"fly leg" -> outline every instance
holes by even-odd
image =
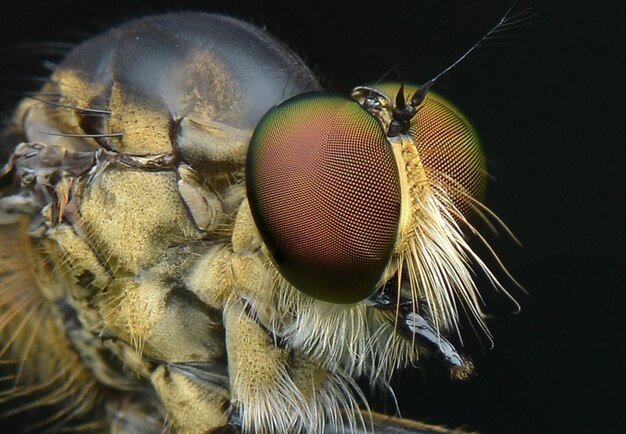
[[[204,367],[187,366],[187,364],[177,364],[163,363],[154,370],[150,377],[152,383],[161,402],[167,410],[167,415],[177,432],[181,434],[189,434],[202,432],[224,426],[227,422],[227,413],[229,397],[228,390],[217,380],[208,381],[203,372],[211,372]]]
[[[246,312],[246,307],[243,302],[236,302],[225,309],[224,315],[232,407],[240,414],[243,431],[258,434],[271,433],[298,432],[303,428],[302,424],[307,418],[307,405],[298,388],[289,374],[288,365],[290,354],[289,350],[274,345],[271,337],[257,321]]]

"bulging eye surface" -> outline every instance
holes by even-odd
[[[321,92],[299,95],[269,111],[260,122],[251,140],[246,163],[247,192],[253,217],[279,271],[290,284],[310,296],[333,303],[352,303],[366,298],[376,287],[389,260],[397,238],[400,213],[400,181],[393,151],[380,124],[357,103],[348,98]]]
[[[410,133],[416,144],[417,150],[431,185],[435,185],[446,189],[456,208],[467,218],[472,214],[474,200],[482,201],[486,190],[487,177],[486,160],[476,132],[460,111],[442,97],[429,92],[411,122]],[[376,88],[391,97],[395,97],[401,85],[393,83],[376,86]],[[405,95],[412,95],[419,88],[405,85]]]

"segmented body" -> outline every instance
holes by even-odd
[[[427,185],[425,168],[406,138],[393,142],[402,181],[402,201],[420,203],[422,215],[403,211],[392,260],[385,272],[382,295],[374,302],[335,305],[313,299],[295,290],[277,272],[255,224],[246,198],[244,165],[249,141],[259,120],[273,106],[294,95],[320,88],[315,78],[300,59],[260,29],[224,16],[182,13],[145,18],[120,26],[77,47],[61,64],[37,96],[23,101],[16,114],[13,136],[20,142],[0,176],[0,234],[3,246],[0,261],[0,327],[5,358],[15,361],[18,371],[8,396],[37,395],[37,405],[64,404],[45,424],[55,429],[71,419],[92,420],[84,427],[113,432],[160,432],[165,426],[182,433],[238,431],[261,433],[331,432],[366,424],[357,409],[366,405],[355,379],[366,375],[373,384],[387,385],[393,370],[416,362],[423,348],[397,331],[397,313],[402,310],[407,331],[419,329],[416,307],[419,296],[429,298],[421,312],[433,316],[422,330],[446,330],[456,326],[455,313],[445,306],[452,294],[431,293],[400,284],[403,266],[419,242],[428,244],[432,231],[421,238],[414,226],[430,211],[430,190],[447,183]],[[472,367],[436,332],[430,342],[459,376],[465,376]],[[441,217],[455,238],[460,212]],[[417,265],[404,265],[411,274],[424,273]],[[476,307],[475,292],[466,291],[472,309]],[[455,210],[456,188],[446,205]],[[389,289],[395,278],[398,288]]]

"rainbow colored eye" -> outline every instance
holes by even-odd
[[[474,201],[483,201],[486,189],[487,179],[486,159],[477,135],[469,122],[447,101],[435,95],[431,94],[425,101],[423,107],[418,111],[412,121],[410,132],[416,143],[417,149],[430,181],[446,189],[455,207],[467,218],[471,217],[473,211],[476,207]]]
[[[246,162],[246,181],[248,198],[255,222],[278,270],[288,282],[307,295],[332,303],[353,303],[364,299],[375,290],[389,261],[398,236],[401,203],[399,175],[393,151],[379,122],[351,99],[322,92],[315,92],[295,97],[270,110],[260,122],[251,139]]]
[[[485,195],[487,180],[486,160],[476,132],[466,118],[448,101],[430,91],[411,120],[409,134],[414,142],[431,187],[443,189],[455,207],[465,218],[469,218],[476,207],[475,201],[482,201]],[[375,89],[391,98],[397,94],[401,85],[397,83],[376,84]],[[405,95],[413,95],[419,87],[413,85],[405,85]]]

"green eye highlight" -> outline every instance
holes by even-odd
[[[253,217],[278,270],[289,283],[306,294],[325,301],[337,303],[352,303],[364,299],[375,290],[388,263],[397,239],[400,214],[400,182],[393,151],[380,124],[357,103],[348,98],[317,91],[295,97],[269,111],[259,124],[251,140],[246,161],[246,181],[248,197]]]
[[[471,217],[475,201],[483,201],[486,189],[487,177],[486,159],[475,130],[461,112],[448,101],[430,91],[412,120],[409,133],[413,138],[430,183],[446,189],[455,206],[466,218]],[[376,89],[390,96],[395,96],[400,88],[399,83],[389,83],[376,86]],[[412,95],[419,87],[405,85],[405,95]]]

